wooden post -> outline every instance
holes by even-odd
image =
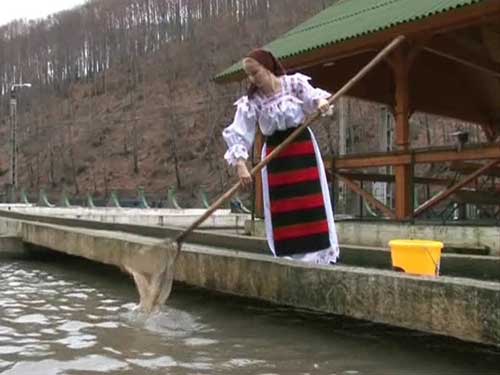
[[[390,64],[393,69],[395,85],[395,106],[394,110],[395,120],[395,142],[398,149],[406,151],[409,149],[410,137],[410,129],[409,125],[410,111],[409,80],[409,72],[412,58],[411,59],[407,50],[403,45],[397,49],[391,57]],[[407,164],[395,166],[396,192],[395,210],[397,220],[402,220],[411,216],[411,191],[412,187],[411,176],[411,166]]]
[[[409,82],[409,76],[410,62],[408,56],[402,48],[395,51],[392,59],[393,63],[392,65],[394,74],[395,88],[395,112],[394,110],[396,124],[395,129],[395,140],[397,147],[406,151],[409,147],[409,121],[410,115]]]

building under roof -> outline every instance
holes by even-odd
[[[500,160],[500,60],[500,0],[343,0],[336,3],[264,47],[274,53],[290,71],[300,71],[311,76],[315,84],[334,92],[345,84],[385,46],[398,36],[405,35],[406,41],[383,63],[379,64],[359,83],[349,91],[348,96],[385,104],[392,108],[396,122],[396,153],[374,156],[350,155],[332,162],[333,174],[342,178],[338,171],[392,165],[395,171],[396,201],[394,214],[389,216],[402,220],[418,215],[456,193],[483,174],[491,171]],[[412,150],[409,138],[409,118],[416,111],[450,117],[479,124],[490,144],[484,145],[472,145],[459,150]],[[487,161],[487,165],[477,162],[477,169],[466,175],[461,186],[453,186],[431,202],[416,209],[412,203],[412,170],[415,163],[462,162],[471,160]],[[215,80],[220,83],[235,81],[245,77],[240,61],[218,75]],[[349,187],[370,200],[374,198],[354,186]]]

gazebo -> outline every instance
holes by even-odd
[[[315,84],[331,91],[338,90],[385,46],[398,36],[404,35],[406,39],[384,62],[378,65],[348,93],[349,96],[387,105],[393,112],[395,120],[395,151],[367,155],[353,154],[330,159],[328,165],[332,175],[380,210],[387,217],[401,221],[415,218],[449,198],[459,194],[470,203],[487,201],[500,204],[500,192],[498,188],[487,195],[470,188],[478,177],[484,175],[500,177],[500,132],[500,0],[341,0],[264,47],[272,51],[284,64],[288,70],[304,72],[312,77]],[[478,124],[484,133],[485,143],[450,147],[412,148],[410,142],[410,117],[417,111],[444,116]],[[462,178],[451,186],[441,179],[427,179],[427,183],[445,186],[441,192],[418,207],[413,206],[413,184],[420,182],[414,176],[415,164],[455,162],[462,171]],[[390,209],[359,185],[361,180],[395,182],[395,210]],[[220,83],[241,80],[244,76],[240,61],[218,75],[215,80]],[[395,174],[377,175],[352,171],[392,165]]]

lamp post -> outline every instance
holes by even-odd
[[[17,89],[24,87],[31,87],[31,83],[18,83],[11,85],[10,94],[10,128],[11,132],[10,137],[10,150],[11,154],[10,167],[10,183],[13,195],[17,184]]]

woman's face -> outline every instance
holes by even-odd
[[[255,60],[251,58],[245,58],[243,61],[243,67],[246,74],[251,83],[260,88],[261,88],[265,85],[271,81],[271,72],[268,70]]]

